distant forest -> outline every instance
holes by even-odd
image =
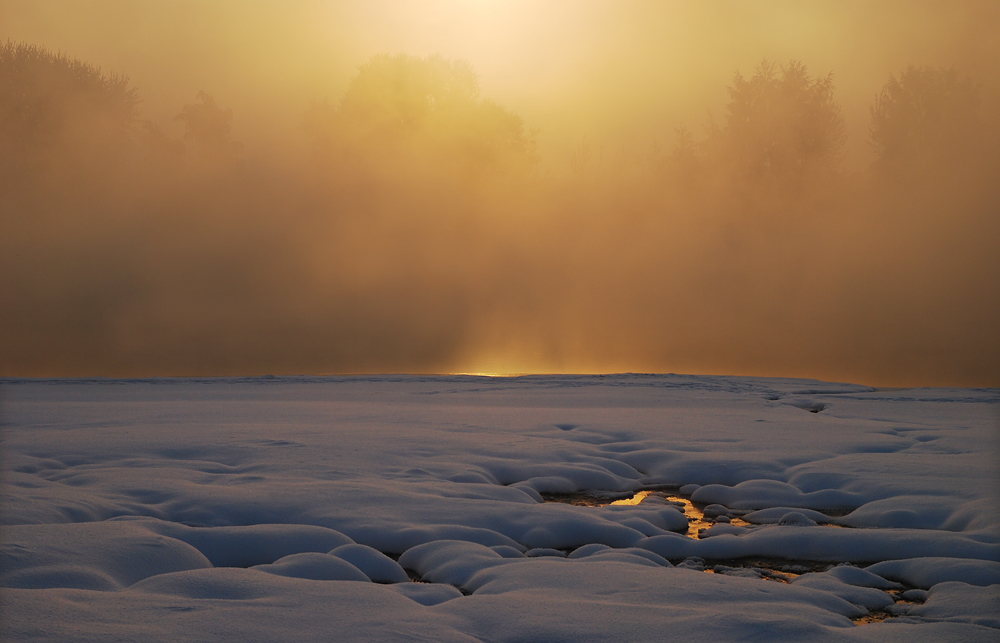
[[[541,171],[537,131],[496,101],[481,95],[478,75],[468,63],[438,56],[378,55],[361,65],[339,101],[303,104],[298,131],[308,145],[297,163],[254,161],[233,133],[240,106],[219,104],[207,88],[178,109],[170,126],[143,120],[141,95],[125,77],[35,45],[8,42],[0,47],[0,375],[113,375],[456,370],[482,348],[524,340],[537,362],[579,369],[569,356],[585,354],[589,364],[638,364],[649,371],[700,363],[721,372],[812,373],[824,363],[823,375],[1000,383],[1000,116],[982,105],[979,84],[959,70],[909,67],[872,90],[869,137],[875,160],[864,172],[845,172],[841,158],[847,134],[832,74],[814,75],[800,62],[762,62],[747,75],[733,75],[722,121],[676,129],[676,139],[637,154],[604,156],[583,142],[565,172]]]

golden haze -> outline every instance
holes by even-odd
[[[404,372],[677,372],[802,376],[886,385],[1000,385],[1000,31],[1000,6],[992,2],[559,2],[430,0],[419,2],[8,2],[0,3],[0,38],[4,38],[0,218],[0,375],[45,376]]]

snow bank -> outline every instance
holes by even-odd
[[[927,589],[944,582],[957,581],[972,585],[981,586],[1000,584],[1000,563],[992,560],[968,560],[949,557],[925,557],[883,561],[865,568],[870,572],[891,580],[898,581],[917,587]]]
[[[983,499],[966,502],[956,502],[954,498],[929,496],[892,496],[894,497],[869,502],[836,521],[840,525],[863,528],[892,528],[937,529],[954,531],[979,530],[988,528],[992,522],[990,513],[995,513],[996,509],[987,505],[988,501]]]
[[[817,526],[768,526],[754,529],[740,535],[723,534],[702,540],[695,540],[674,534],[650,537],[639,542],[635,546],[652,551],[668,559],[677,559],[695,556],[710,559],[732,559],[748,557],[769,557],[793,560],[844,562],[884,561],[905,558],[942,556],[948,554],[953,558],[976,559],[982,561],[1000,561],[1000,545],[982,542],[974,538],[951,532],[924,530],[892,530],[840,529]]]
[[[338,546],[353,543],[350,538],[331,529],[308,525],[275,525],[263,524],[243,526],[195,528],[162,521],[144,520],[141,524],[151,531],[188,543],[199,551],[216,567],[249,567],[273,562],[286,556],[306,552],[326,552]]]
[[[538,548],[534,549],[530,549],[525,552],[525,556],[531,558],[548,557],[566,558],[566,554],[564,551],[551,548]]]
[[[238,568],[201,570],[160,575],[146,579],[130,588],[130,592],[149,594],[159,594],[179,598],[201,600],[248,601],[269,598],[279,594],[280,590],[267,580],[274,576],[255,570],[246,570]]]
[[[607,551],[614,551],[609,546],[598,543],[592,543],[578,548],[568,554],[568,558],[573,559],[586,557],[598,552]]]
[[[706,529],[700,529],[698,538],[705,539],[721,535],[742,535],[748,533],[752,529],[746,527],[724,523],[717,523]]]
[[[846,564],[842,564],[828,570],[825,574],[830,577],[835,578],[841,582],[860,587],[867,587],[881,589],[902,589],[903,586],[898,583],[888,580],[870,571]]]
[[[760,509],[777,506],[793,508],[805,508],[817,510],[838,510],[853,509],[864,503],[864,499],[861,495],[834,489],[804,493],[799,489],[789,484],[775,480],[749,480],[730,487],[715,484],[704,486],[694,491],[691,497],[692,501],[707,504],[717,503],[733,509]]]
[[[907,607],[904,614],[910,619],[946,621],[952,623],[966,623],[993,629],[989,634],[984,633],[982,640],[995,640],[1000,634],[1000,585],[995,584],[985,587],[980,587],[956,581],[947,581],[935,585],[928,593],[927,601],[922,605]]]
[[[526,555],[518,549],[505,545],[496,545],[489,548],[504,558],[522,558]],[[608,546],[600,545],[604,548]]]
[[[675,506],[662,504],[654,502],[647,502],[649,496],[637,505],[623,505],[619,506],[609,505],[598,509],[596,513],[610,521],[614,521],[637,530],[647,536],[656,535],[665,531],[686,532],[688,527],[688,521],[684,513]]]
[[[696,621],[705,629],[695,637],[718,636],[723,639],[764,636],[765,624],[749,615],[769,612],[777,603],[797,618],[839,629],[852,627],[847,618],[866,614],[864,610],[825,592],[750,579],[722,577],[660,567],[587,559],[578,561],[542,560],[483,568],[467,584],[475,600],[447,603],[448,612],[459,613],[479,623],[509,623],[503,629],[505,641],[532,638],[536,640],[611,640],[662,640],[664,630],[655,631],[657,623],[672,613],[680,630],[671,633],[679,635],[690,627],[688,638],[695,631]],[[527,622],[520,616],[532,602],[543,606],[539,621]],[[708,622],[717,614],[721,623]]]
[[[399,554],[421,544],[430,543],[445,540],[459,540],[486,546],[508,546],[523,551],[526,546],[513,539],[493,530],[459,525],[403,526],[397,525],[395,529],[371,526],[353,529],[352,533],[358,542],[364,543],[382,552]]]
[[[792,584],[802,587],[807,587],[823,591],[839,597],[853,604],[861,606],[869,610],[883,609],[895,604],[894,599],[884,591],[870,587],[858,586],[846,583],[835,576],[828,573],[810,573],[792,579]]]
[[[109,591],[127,587],[145,578],[178,571],[212,567],[210,561],[196,549],[184,542],[152,533],[139,522],[90,522],[66,524],[9,526],[3,530],[3,544],[0,556],[0,586],[39,589],[59,587]]]
[[[840,524],[839,520],[828,516],[818,511],[808,509],[779,506],[750,512],[743,515],[742,519],[750,523],[757,524],[774,524],[778,523],[787,515],[794,512],[804,516],[810,520],[818,524]]]
[[[425,581],[450,584],[459,587],[464,587],[474,575],[483,569],[512,562],[522,562],[516,559],[505,558],[489,548],[478,544],[462,541],[439,540],[414,547],[399,557],[399,564],[406,569],[412,569]]]
[[[273,563],[255,566],[251,569],[271,574],[295,578],[324,581],[357,581],[370,582],[370,578],[359,569],[341,558],[327,554],[317,553],[300,553],[284,557]]]
[[[373,548],[356,544],[348,544],[333,549],[329,554],[340,558],[362,571],[372,581],[382,583],[404,583],[410,581],[402,567],[395,561]]]
[[[614,549],[604,546],[595,544],[580,548],[571,553],[567,558],[576,559],[588,558],[594,560],[618,560],[624,562],[639,562],[643,564],[647,561],[662,567],[672,567],[671,563],[662,557],[650,551],[635,547],[620,549]],[[640,561],[635,561],[636,558],[643,559]]]

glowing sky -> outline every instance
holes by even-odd
[[[659,371],[808,376],[883,384],[1000,384],[1000,322],[996,156],[968,157],[967,186],[929,174],[926,195],[904,203],[874,175],[870,108],[885,83],[911,66],[957,70],[979,87],[984,141],[1000,133],[1000,3],[989,1],[707,2],[554,0],[379,0],[348,2],[3,0],[0,4],[0,40],[35,44],[128,77],[141,96],[140,117],[181,146],[184,127],[173,118],[203,90],[232,113],[232,138],[242,144],[240,178],[194,178],[195,170],[137,170],[140,178],[117,182],[86,205],[105,218],[93,224],[71,191],[44,206],[41,186],[18,202],[3,202],[5,262],[2,375],[144,375],[414,371],[418,372]],[[421,166],[367,175],[341,170],[336,186],[316,176],[302,114],[319,100],[336,107],[360,65],[383,52],[466,60],[479,75],[481,94],[520,116],[538,144],[538,167],[530,182],[454,186],[439,176],[428,188]],[[688,126],[699,142],[710,118],[723,126],[735,71],[750,77],[761,60],[800,61],[818,78],[831,72],[847,138],[836,166],[822,183],[748,204],[738,190],[723,203],[710,188],[697,196],[640,170],[656,148],[669,151],[678,127]],[[584,148],[592,150],[597,169],[591,181],[571,178]],[[705,161],[704,174],[720,181],[723,166]]]
[[[816,74],[833,71],[852,137],[847,153],[856,166],[867,162],[867,107],[886,77],[911,65],[958,66],[966,72],[998,73],[1000,8],[994,2],[800,2],[700,2],[557,0],[373,0],[369,2],[278,2],[244,1],[111,2],[7,1],[0,8],[4,36],[65,51],[109,70],[125,71],[143,91],[147,117],[169,118],[176,103],[204,88],[243,106],[239,135],[245,139],[260,134],[255,126],[295,112],[310,98],[339,98],[357,65],[376,53],[439,54],[468,60],[480,74],[485,94],[497,98],[542,131],[541,143],[565,153],[582,138],[644,146],[653,135],[668,139],[676,123],[700,124],[708,108],[720,113],[726,86],[735,70],[749,70],[763,58],[779,61],[802,59]]]

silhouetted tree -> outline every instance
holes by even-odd
[[[37,163],[44,163],[55,160],[72,163],[74,159],[101,154],[122,146],[129,140],[138,111],[138,91],[130,86],[127,77],[115,74],[103,74],[99,68],[61,54],[55,54],[39,46],[8,42],[0,45],[0,156],[6,169],[11,170],[16,163],[22,171]]]
[[[440,116],[455,116],[474,106],[480,94],[478,76],[465,61],[450,61],[436,55],[424,59],[407,55],[378,55],[359,67],[358,73],[351,81],[340,106],[340,113],[346,125],[361,137],[374,135],[396,137],[425,128]]]
[[[756,181],[800,182],[808,173],[832,169],[845,139],[845,125],[839,107],[833,98],[834,87],[832,73],[822,77],[811,78],[804,64],[794,61],[780,67],[766,60],[755,68],[755,75],[747,80],[738,71],[729,90],[726,127],[716,130],[716,152],[724,156],[736,171],[745,178]]]
[[[459,165],[497,169],[531,170],[537,160],[533,134],[526,133],[522,119],[491,100],[481,99],[478,76],[468,63],[435,56],[423,58],[403,54],[393,55],[382,54],[374,57],[359,67],[339,105],[335,107],[328,102],[315,103],[305,112],[304,125],[322,155],[339,156],[358,153],[375,158],[417,156],[438,162],[456,161]]]
[[[232,109],[223,109],[217,105],[213,97],[203,91],[199,91],[196,97],[200,103],[183,105],[183,111],[173,119],[185,124],[185,139],[194,142],[201,153],[207,156],[218,159],[231,159],[242,151],[242,143],[231,141],[230,136],[233,117]]]
[[[877,165],[889,173],[905,173],[942,167],[972,156],[980,140],[981,126],[978,115],[979,99],[977,86],[970,80],[962,77],[953,69],[946,70],[911,66],[897,78],[893,75],[877,96],[871,109],[870,140],[877,157]]]

